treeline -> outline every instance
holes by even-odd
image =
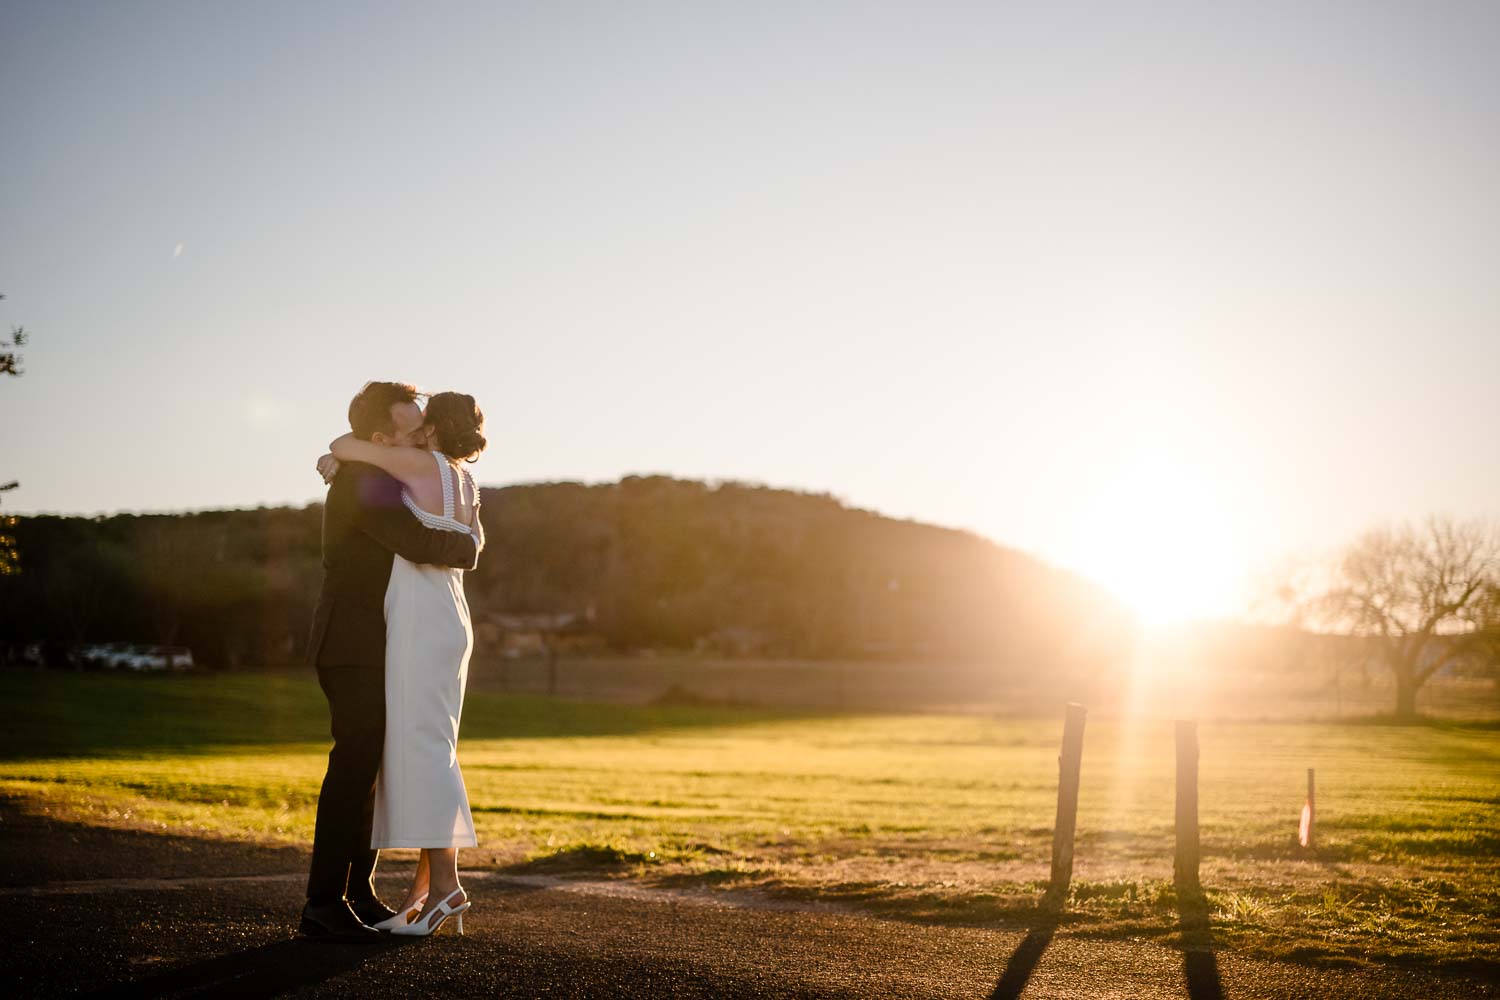
[[[466,586],[476,621],[502,614],[572,612],[615,650],[688,649],[804,658],[849,657],[981,658],[1036,667],[1099,666],[1121,653],[1129,623],[1123,611],[1092,584],[974,535],[848,508],[833,497],[730,482],[713,484],[658,476],[631,476],[612,484],[549,483],[484,490],[483,513],[489,546]],[[27,517],[15,527],[23,572],[0,580],[5,642],[137,641],[190,646],[200,663],[222,667],[286,664],[301,657],[320,578],[320,504],[303,508],[90,518]]]
[[[292,662],[301,654],[321,576],[320,545],[321,506],[297,510],[284,508],[171,515],[119,515],[101,518],[22,517],[14,528],[21,573],[0,578],[0,637],[8,643],[42,642],[47,659],[58,661],[58,651],[76,643],[125,641],[190,647],[200,665],[235,667]]]

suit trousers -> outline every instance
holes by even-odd
[[[306,898],[314,904],[373,898],[375,894],[372,878],[379,852],[370,847],[376,782],[383,752],[385,720],[384,670],[366,666],[318,667],[319,682],[329,704],[333,744],[318,801],[314,842]]]

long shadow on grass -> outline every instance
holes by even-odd
[[[163,997],[183,994],[217,996],[273,996],[316,985],[357,968],[374,958],[406,943],[383,937],[373,944],[345,945],[297,939],[283,941],[198,962],[141,980],[101,990],[87,995],[95,997]]]

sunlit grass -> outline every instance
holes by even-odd
[[[881,715],[815,716],[709,707],[581,705],[474,691],[466,701],[461,759],[482,847],[464,852],[464,864],[636,878],[663,885],[744,889],[838,899],[903,919],[980,922],[1026,915],[1047,878],[1061,720]],[[1204,877],[1215,935],[1224,943],[1260,953],[1420,960],[1492,968],[1500,943],[1492,918],[1500,909],[1500,734],[1491,729],[1312,724],[1205,724],[1200,733]],[[310,677],[132,678],[29,674],[0,676],[0,690],[15,709],[0,755],[0,789],[59,815],[192,834],[308,844],[327,747],[323,697]],[[1177,929],[1171,880],[1173,767],[1171,723],[1089,721],[1086,734],[1072,908],[1082,932],[1172,934]],[[1295,839],[1308,766],[1317,767],[1319,796],[1315,851],[1301,850]]]

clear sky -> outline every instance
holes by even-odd
[[[363,380],[388,377],[474,393],[488,414],[492,447],[476,470],[487,485],[661,472],[823,491],[888,514],[966,528],[1098,578],[1155,618],[1237,612],[1244,575],[1281,554],[1333,546],[1372,524],[1435,513],[1500,515],[1500,3],[873,3],[93,4],[8,1],[0,7],[0,323],[33,329],[23,377],[0,382],[0,479],[23,482],[3,499],[8,511],[89,512],[301,504],[322,494],[312,468]]]

